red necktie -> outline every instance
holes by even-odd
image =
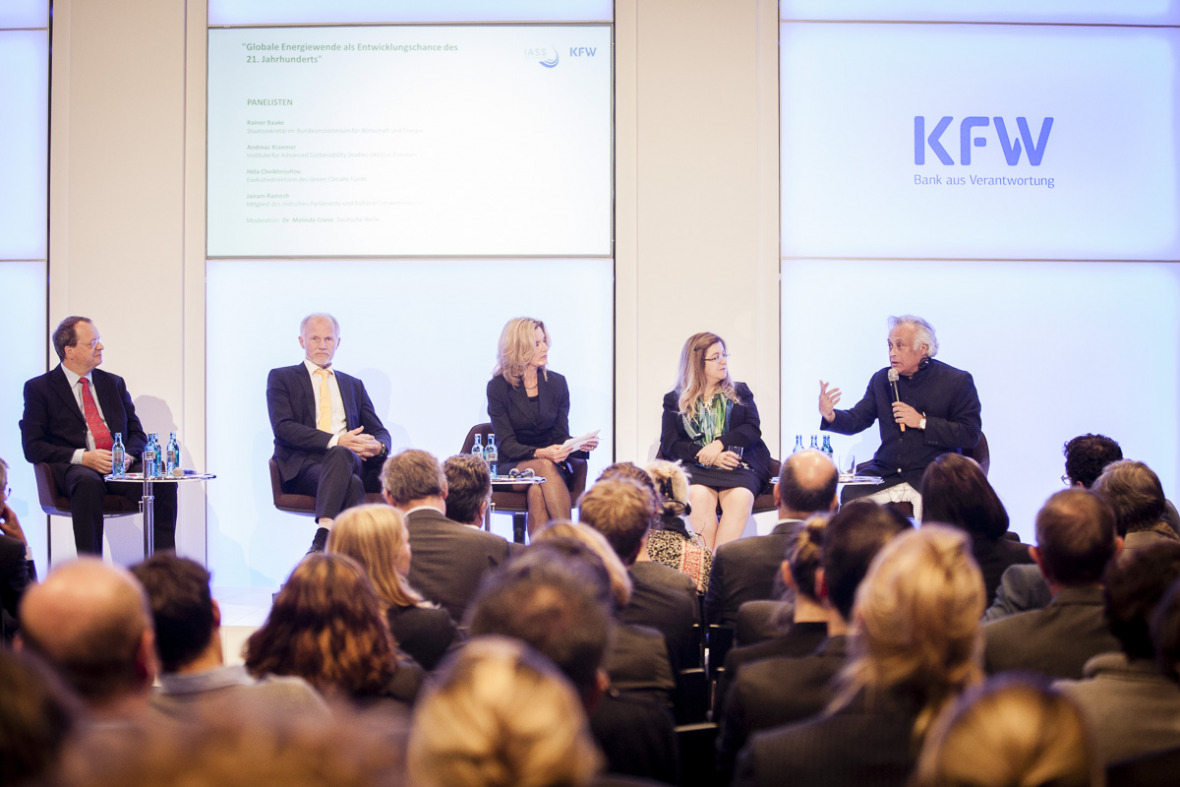
[[[84,413],[87,424],[94,437],[96,449],[101,450],[111,450],[113,443],[111,433],[100,415],[95,401],[90,391],[89,381],[83,377],[80,381],[82,388],[82,397]]]

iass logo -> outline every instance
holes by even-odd
[[[987,147],[989,135],[983,130],[994,124],[994,133],[1008,166],[1019,165],[1023,153],[1027,153],[1028,164],[1039,167],[1045,153],[1054,118],[1046,117],[1042,120],[1035,144],[1027,117],[1015,118],[1017,136],[1010,135],[1007,123],[1003,117],[970,116],[962,119],[959,124],[959,163],[965,167],[972,164],[972,147]],[[914,116],[914,163],[921,166],[926,163],[927,146],[943,165],[955,165],[954,161],[944,145],[943,136],[954,120],[953,116],[943,116],[927,134],[925,116]]]
[[[527,47],[524,51],[525,56],[531,58],[537,58],[538,63],[543,67],[551,69],[557,66],[560,60],[558,52],[555,47]]]

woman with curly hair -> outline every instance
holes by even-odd
[[[402,513],[397,509],[385,504],[367,504],[344,510],[336,520],[327,545],[328,553],[344,555],[353,559],[364,568],[378,595],[391,630],[401,650],[412,658],[427,671],[433,670],[450,647],[460,641],[458,631],[448,612],[426,601],[406,580],[412,559],[408,533]]]
[[[354,560],[340,554],[309,554],[294,570],[276,597],[266,622],[248,638],[245,649],[245,666],[252,675],[293,675],[303,678],[327,698],[343,698],[368,707],[386,701],[409,707],[416,697],[422,681],[422,671],[411,662],[397,660],[396,644],[382,611],[378,596],[363,569]]]

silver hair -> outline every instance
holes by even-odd
[[[332,322],[336,336],[340,336],[340,328],[337,319],[330,313],[321,312],[319,313],[313,313],[306,316],[301,320],[300,327],[300,335],[305,334],[306,326],[311,320],[318,318],[328,319]]]
[[[904,325],[909,325],[914,327],[916,334],[916,341],[919,345],[924,344],[928,347],[927,357],[933,358],[937,354],[939,347],[934,329],[926,320],[913,315],[889,316],[888,327],[890,333],[897,327]]]

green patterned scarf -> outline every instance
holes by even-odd
[[[696,414],[690,417],[686,414],[682,418],[687,434],[693,439],[696,444],[702,447],[706,446],[725,433],[733,403],[724,393],[718,392],[709,403],[699,402]]]

